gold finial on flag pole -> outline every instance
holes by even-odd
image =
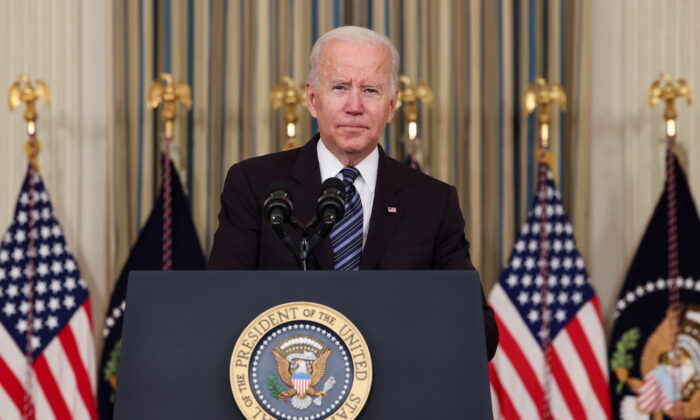
[[[416,169],[420,169],[418,146],[418,121],[419,117],[418,108],[418,103],[421,102],[428,107],[432,107],[433,103],[433,90],[423,81],[418,81],[415,85],[413,81],[408,75],[399,75],[399,91],[396,105],[397,109],[403,106],[403,113],[406,124],[407,132],[406,140],[407,146],[407,163],[412,167]]]
[[[149,106],[155,110],[162,102],[163,106],[161,113],[162,120],[165,124],[165,138],[173,138],[173,125],[176,118],[177,104],[178,100],[184,105],[187,110],[191,109],[192,105],[191,88],[186,82],[182,81],[174,84],[172,75],[168,73],[161,73],[160,77],[152,82],[149,91]]]
[[[433,103],[433,90],[423,81],[418,81],[415,85],[410,77],[406,75],[399,75],[399,93],[398,97],[397,108],[404,106],[404,116],[406,120],[408,129],[408,138],[410,142],[417,138],[418,128],[418,101],[423,102],[427,107],[432,107]]]
[[[26,128],[29,138],[25,144],[25,151],[30,162],[38,170],[37,158],[40,148],[39,142],[36,138],[36,122],[38,118],[38,113],[36,109],[36,101],[40,99],[50,105],[50,92],[46,84],[42,80],[37,80],[35,86],[26,74],[18,75],[18,80],[12,83],[8,91],[8,102],[10,111],[14,111],[23,101],[26,105],[26,109],[23,116],[26,122]]]
[[[675,102],[676,98],[685,99],[689,106],[692,102],[692,87],[685,79],[679,79],[674,83],[669,73],[664,72],[660,74],[659,78],[652,83],[649,89],[649,95],[648,99],[649,105],[652,109],[662,99],[666,104],[663,117],[666,122],[666,135],[671,139],[676,137],[676,126],[677,112],[675,106]]]
[[[303,89],[296,87],[293,79],[285,75],[279,83],[275,85],[273,89],[270,93],[270,99],[273,111],[285,106],[282,116],[286,129],[286,136],[287,140],[282,149],[287,150],[298,147],[296,140],[296,127],[298,120],[297,105],[306,106],[306,95]]]
[[[553,114],[551,104],[557,102],[563,111],[566,111],[567,101],[566,94],[564,88],[557,83],[548,84],[546,80],[541,77],[537,77],[534,82],[528,86],[523,97],[523,110],[525,114],[530,114],[537,108],[536,118],[539,143],[539,147],[542,152],[548,151],[550,145],[549,138],[549,128]]]
[[[173,198],[171,166],[171,149],[174,133],[174,123],[177,113],[177,102],[181,101],[187,110],[191,109],[192,105],[191,89],[187,83],[182,81],[175,84],[172,75],[168,73],[161,73],[160,77],[152,82],[149,91],[149,106],[154,109],[162,103],[161,117],[165,125],[165,133],[163,149],[163,170],[162,195],[163,199],[162,234],[162,270],[171,270],[173,265],[173,238],[172,233],[173,223]]]

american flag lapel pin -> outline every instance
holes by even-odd
[[[387,206],[387,211],[388,213],[392,213],[396,214],[397,212],[397,208],[393,206]]]

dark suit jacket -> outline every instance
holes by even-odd
[[[387,156],[380,147],[376,188],[368,235],[361,257],[360,269],[464,269],[473,270],[469,255],[469,244],[464,235],[464,224],[455,188],[411,168]],[[296,259],[278,238],[262,214],[262,206],[272,180],[287,180],[294,205],[293,214],[303,223],[314,217],[321,184],[321,178],[316,147],[320,137],[316,135],[302,148],[249,159],[232,166],[228,172],[221,197],[221,208],[219,222],[208,264],[210,269],[297,269]],[[487,305],[482,293],[488,357],[492,358],[498,344],[498,332],[493,313]],[[327,238],[313,253],[308,262],[310,268],[333,270],[333,260],[330,242]],[[292,236],[296,245],[301,241],[300,233],[294,232]],[[396,212],[389,212],[388,207],[394,207]]]

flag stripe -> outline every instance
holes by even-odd
[[[48,349],[34,361],[34,369],[36,373],[36,378],[41,387],[48,402],[57,420],[70,419],[72,418],[60,391],[57,383],[48,365],[46,358],[44,354]]]
[[[1,418],[5,420],[12,419],[21,419],[21,413],[18,408],[16,404],[8,394],[0,383],[0,411],[2,414]]]
[[[551,348],[551,369],[552,375],[557,384],[569,410],[574,419],[585,419],[586,418],[584,409],[574,388],[567,372],[564,368],[556,348]]]
[[[96,419],[96,409],[95,402],[91,388],[91,384],[87,370],[81,359],[75,337],[70,326],[59,333],[59,338],[64,351],[75,375],[75,379],[78,390],[88,412],[91,418]]]
[[[89,417],[87,409],[81,397],[78,386],[77,379],[61,341],[60,334],[47,346],[42,354],[45,356],[47,366],[58,386],[60,392],[59,397],[61,397],[70,413],[72,419],[88,419]],[[69,322],[64,328],[71,328]]]
[[[550,408],[552,415],[551,420],[573,420],[574,418],[571,413],[567,404],[560,390],[555,381],[552,381],[551,385],[550,394]],[[599,420],[595,417],[589,417],[589,418]]]
[[[567,332],[573,343],[576,350],[588,373],[587,377],[600,405],[606,413],[606,418],[611,418],[610,405],[610,398],[608,390],[608,383],[607,379],[604,375],[602,368],[595,357],[589,341],[584,334],[583,329],[576,316],[566,328]]]
[[[513,402],[513,406],[517,409],[520,416],[525,419],[541,419],[541,415],[538,412],[537,402],[533,401],[530,395],[507,355],[499,348],[496,353],[491,363],[494,367],[499,379],[503,385],[503,390],[507,393],[507,397]],[[504,377],[508,380],[507,385],[504,384]]]
[[[600,306],[598,298],[596,294],[590,301],[596,313],[598,319],[601,323],[602,325],[602,318]]]
[[[82,307],[85,312],[86,318],[87,316],[88,324],[87,324],[90,328],[86,331],[90,331],[89,332],[92,337],[93,332],[92,325],[94,325],[93,322],[91,309],[90,300],[88,297],[83,303]]]
[[[88,373],[88,378],[90,382],[90,391],[95,395],[96,383],[96,379],[94,374],[96,365],[95,354],[92,344],[94,341],[94,335],[89,311],[90,305],[90,300],[86,299],[82,306],[82,310],[79,310],[73,317],[70,322],[70,327],[75,337],[79,356]]]
[[[9,397],[18,409],[19,411],[23,405],[26,393],[22,385],[6,363],[3,357],[0,357],[0,385],[6,392]],[[5,409],[2,409],[3,413],[5,413]]]
[[[586,409],[589,418],[593,418],[600,419],[600,416],[591,416],[590,408],[586,403],[586,399],[592,399],[595,404],[595,395],[589,394],[588,389],[589,385],[585,377],[587,373],[586,367],[579,358],[573,343],[564,329],[556,338],[553,344],[553,350],[559,358],[560,365],[565,368],[565,374],[570,382],[571,391],[576,397],[580,403],[580,405]],[[559,414],[564,411],[572,414],[572,418],[575,418],[564,394],[560,393],[558,397],[560,400],[561,406],[558,411],[553,411]],[[565,385],[559,391],[566,391]]]
[[[23,399],[26,392],[23,385],[25,379],[27,366],[25,357],[20,351],[18,347],[14,345],[0,345],[0,359],[4,365],[8,373],[0,372],[0,382],[5,387],[5,379],[9,380],[11,375],[14,378],[17,384],[21,387],[22,393],[20,401],[17,409],[21,411],[23,404]],[[0,323],[0,343],[12,343],[13,339],[2,323]],[[12,397],[13,401],[16,399]]]
[[[515,334],[516,340],[529,363],[532,366],[540,367],[545,362],[539,345],[536,341],[534,337],[530,332],[528,327],[520,316],[518,311],[513,304],[503,289],[500,284],[496,284],[491,293],[490,305],[497,313],[501,320],[508,320],[508,324],[509,330]],[[535,372],[538,382],[542,384],[543,378],[541,369],[537,369]]]
[[[585,322],[581,322],[581,330],[586,339],[590,342],[591,348],[596,361],[601,370],[607,384],[608,379],[607,360],[606,349],[607,343],[605,337],[602,320],[600,316],[599,306],[597,296],[581,308],[580,313],[581,320],[585,320]],[[583,328],[584,324],[587,328]]]
[[[521,420],[509,396],[505,391],[496,371],[492,363],[488,363],[490,382],[494,389],[495,393],[499,396],[498,403],[500,406],[500,417],[506,420]]]
[[[538,402],[543,401],[544,395],[543,390],[534,372],[532,367],[526,358],[515,340],[496,312],[495,315],[499,331],[499,335],[500,347],[512,362],[518,374],[522,380],[527,390],[537,407],[540,417],[543,417],[542,407]]]
[[[35,408],[36,418],[37,420],[52,419],[56,417],[52,410],[44,392],[42,388],[38,384],[37,376],[35,371],[33,370],[32,380],[34,385],[33,384],[33,389],[32,396]]]
[[[566,329],[559,334],[555,340],[554,347],[561,359],[561,363],[566,369],[566,373],[569,378],[577,396],[585,410],[587,418],[604,419],[607,417],[605,411],[601,406],[597,397],[591,389],[591,384],[588,378],[589,371],[589,367],[579,355],[574,342]],[[607,391],[607,384],[605,384],[606,389]]]
[[[499,398],[493,385],[494,384],[490,384],[490,390],[492,405],[492,418],[495,419],[502,419],[503,417],[501,414],[499,402]],[[504,398],[508,398],[507,394]]]

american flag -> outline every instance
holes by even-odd
[[[527,219],[516,242],[508,264],[503,270],[500,282],[494,286],[489,299],[496,316],[500,337],[498,351],[489,366],[494,419],[610,419],[611,413],[608,386],[606,347],[598,300],[591,286],[584,262],[576,247],[572,227],[563,210],[560,193],[557,189],[548,166],[541,162],[539,169],[546,193],[545,207],[541,203],[536,194]],[[540,260],[542,255],[547,263],[546,278],[541,275]],[[548,244],[542,254],[541,239]],[[543,239],[539,233],[543,227],[546,234]]]
[[[0,245],[0,416],[3,420],[24,418],[47,419],[96,419],[94,364],[94,348],[88,291],[77,264],[66,243],[41,177],[29,167],[16,206],[13,220]],[[27,365],[31,359],[31,370]]]

